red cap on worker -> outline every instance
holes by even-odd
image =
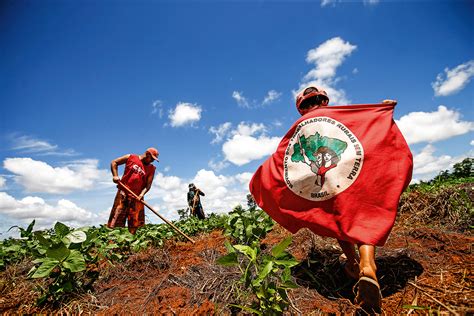
[[[151,155],[154,160],[159,161],[158,157],[159,155],[159,153],[157,149],[152,147],[151,147],[146,150],[146,152],[147,152]]]
[[[302,90],[296,97],[296,105],[297,109],[302,116],[310,110],[307,108],[301,108],[301,104],[306,100],[313,97],[317,96],[321,96],[329,101],[329,98],[327,94],[323,89],[313,86],[309,86]]]

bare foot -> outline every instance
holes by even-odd
[[[376,281],[377,281],[376,272],[376,268],[369,265],[364,266],[360,265],[359,268],[360,272],[359,277],[366,276],[364,277],[368,277]]]

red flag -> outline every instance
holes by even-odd
[[[323,107],[311,111],[296,121],[281,141],[275,153],[266,160],[255,173],[250,183],[250,190],[258,205],[281,225],[293,233],[304,227],[308,228],[318,235],[333,237],[350,242],[382,246],[386,241],[395,220],[400,195],[410,182],[412,173],[412,155],[404,138],[393,120],[394,104],[372,104],[370,105],[358,105]]]

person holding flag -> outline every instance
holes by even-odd
[[[376,246],[383,246],[394,224],[400,196],[411,180],[413,157],[405,140],[393,120],[393,111],[397,101],[386,100],[379,104],[366,104],[328,107],[329,97],[324,90],[310,85],[296,96],[296,107],[302,117],[295,122],[281,141],[275,153],[260,166],[253,176],[249,188],[257,204],[281,225],[293,233],[302,228],[308,228],[318,235],[332,237],[337,239],[347,259],[344,270],[347,276],[358,280],[356,302],[368,313],[381,313],[381,294],[376,273],[375,254]]]
[[[154,160],[158,161],[158,150],[150,146],[143,155],[128,154],[115,159],[111,163],[111,170],[113,177],[113,182],[117,184],[118,191],[115,197],[113,206],[111,210],[107,226],[108,228],[125,227],[125,222],[127,221],[129,232],[135,234],[138,228],[144,225],[145,221],[144,209],[144,205],[137,200],[120,187],[122,183],[138,196],[141,201],[145,194],[150,190],[153,180],[156,167],[152,164]],[[118,175],[118,165],[125,164],[124,174],[121,179]]]

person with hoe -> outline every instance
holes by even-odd
[[[189,187],[189,190],[187,194],[187,199],[189,208],[192,216],[196,216],[200,219],[205,219],[205,215],[201,204],[200,197],[206,195],[192,183],[190,183],[188,187]]]
[[[325,91],[310,85],[296,96],[296,107],[302,117],[294,123],[274,153],[256,171],[250,183],[250,190],[257,204],[275,220],[293,233],[302,228],[308,228],[318,235],[336,238],[347,260],[343,266],[343,271],[347,277],[356,281],[357,293],[355,301],[367,313],[381,313],[382,298],[376,273],[375,248],[384,244],[394,224],[400,195],[410,182],[413,164],[410,150],[392,117],[394,107],[397,102],[393,100],[385,100],[380,104],[368,104],[328,107],[329,97]],[[393,152],[397,152],[398,159],[393,159]]]
[[[117,184],[118,191],[115,197],[114,202],[107,225],[110,228],[121,227],[125,227],[125,222],[127,221],[129,233],[135,234],[138,228],[144,225],[145,221],[144,210],[144,204],[138,201],[135,197],[131,196],[122,185],[126,186],[137,196],[139,200],[143,200],[146,193],[150,190],[153,180],[156,167],[152,163],[158,160],[159,153],[157,149],[150,147],[142,155],[128,154],[115,159],[111,163],[111,170],[113,177],[113,182]],[[125,164],[125,170],[121,179],[118,175],[118,166]]]

